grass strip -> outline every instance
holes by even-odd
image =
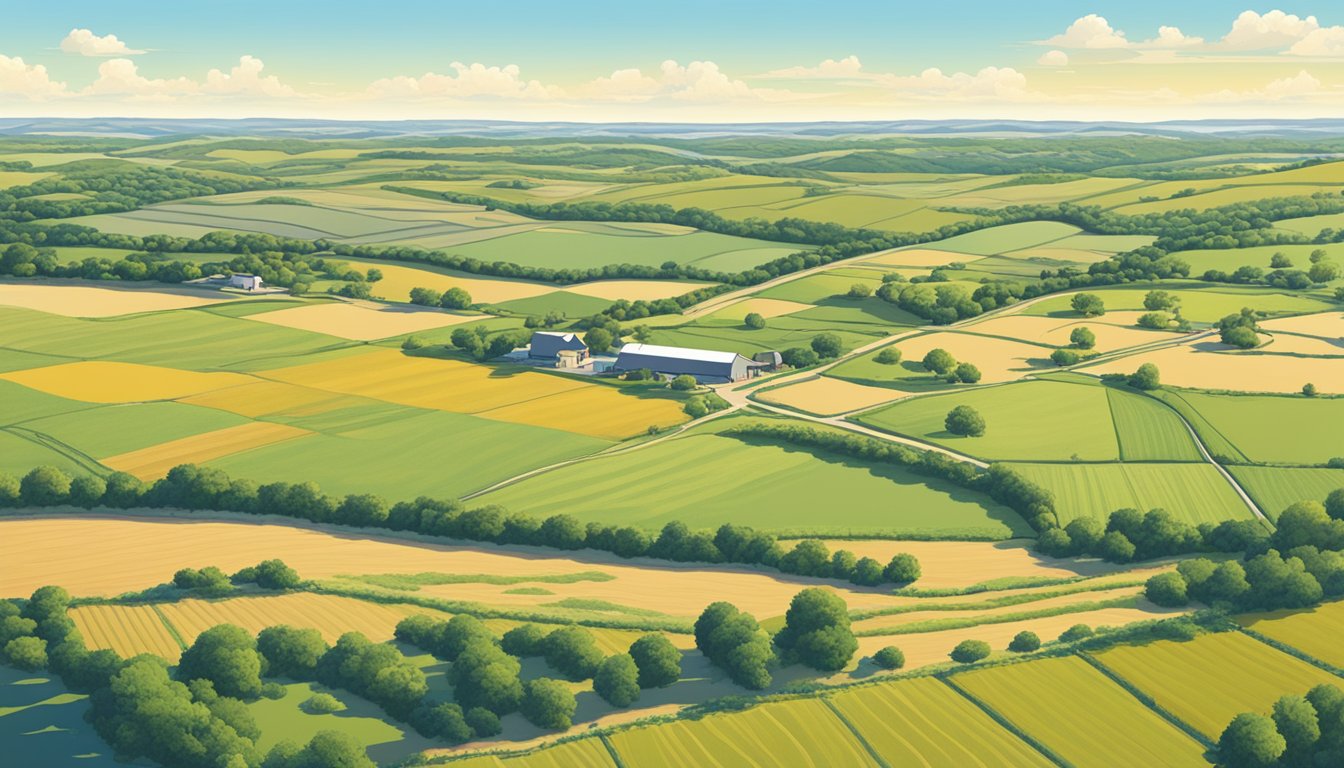
[[[971,617],[928,620],[898,627],[855,631],[855,635],[861,637],[917,634],[1026,620],[1078,613],[1117,607],[1134,607],[1137,603],[1137,595],[1105,601],[1094,601],[1031,611],[1017,612],[978,618]]]
[[[1135,579],[1094,584],[1082,583],[1078,588],[1054,590],[1046,592],[1004,595],[976,602],[938,603],[928,605],[910,604],[877,609],[857,610],[850,613],[851,620],[858,621],[892,615],[928,611],[945,611],[990,609],[1041,601],[1073,594],[1143,586],[1147,580]]]
[[[362,574],[358,575],[340,574],[336,578],[357,581],[384,588],[405,591],[417,591],[423,586],[458,584],[512,585],[530,583],[569,584],[583,582],[604,582],[614,580],[616,576],[595,570],[575,573],[507,576],[494,574],[454,574],[427,572],[412,574]]]
[[[1163,707],[1154,699],[1120,675],[1086,652],[1079,651],[1076,655],[1138,700],[1147,707],[1195,740],[1207,747],[1212,749],[1216,746],[1213,741],[1170,711]]]
[[[159,605],[150,605],[154,612],[173,639],[179,646],[181,650],[186,650],[188,645],[183,638],[177,629],[166,615],[161,609]]]

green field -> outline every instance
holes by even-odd
[[[95,458],[104,458],[192,435],[247,423],[248,419],[223,411],[174,402],[152,402],[101,406],[89,408],[87,403],[68,413],[23,422],[21,429],[72,447]]]
[[[1313,609],[1296,611],[1285,610],[1239,617],[1240,623],[1248,629],[1301,651],[1315,659],[1338,668],[1344,668],[1344,645],[1338,641],[1344,630],[1344,601],[1327,602]]]
[[[1139,765],[1204,766],[1203,746],[1150,709],[1083,660],[1073,657],[1047,659],[959,674],[952,678],[955,683],[1073,766]]]
[[[1005,538],[1030,534],[1018,515],[973,492],[890,465],[875,465],[845,457],[820,455],[772,444],[754,444],[716,435],[696,435],[577,464],[529,478],[481,497],[477,500],[540,516],[564,512],[583,520],[655,528],[677,519],[694,528],[708,528],[731,522],[779,532],[837,535],[968,535]]]
[[[1150,696],[1161,706],[1210,739],[1216,739],[1233,717],[1242,712],[1268,712],[1276,699],[1289,692],[1299,696],[1318,683],[1338,683],[1338,677],[1241,633],[1225,632],[1205,635],[1188,642],[1158,641],[1136,646],[1123,646],[1098,653],[1094,657],[1120,677]]]
[[[1006,253],[1061,240],[1081,233],[1080,228],[1056,222],[1027,222],[996,227],[961,235],[937,242],[927,247],[967,254],[984,256]]]
[[[280,699],[261,698],[248,704],[247,708],[262,728],[262,735],[256,744],[264,751],[268,751],[278,742],[287,739],[304,745],[320,730],[338,730],[348,735],[365,747],[399,742],[408,734],[388,723],[378,707],[346,691],[329,689],[314,683],[285,683],[285,695]],[[310,697],[318,692],[333,695],[345,705],[346,709],[333,714],[316,714],[305,712],[300,705]],[[411,738],[418,742],[422,740],[410,733]]]
[[[741,713],[711,715],[699,720],[682,720],[656,727],[621,731],[608,737],[617,751],[629,764],[653,768],[716,764],[766,768],[770,766],[878,766],[856,736],[820,701],[813,698],[761,705]]]
[[[946,684],[934,678],[918,678],[892,683],[866,686],[834,695],[829,701],[890,765],[975,766],[1011,765],[1016,766],[1048,766],[1053,764],[1028,744],[996,723],[981,710]]]
[[[1163,288],[1179,297],[1183,315],[1192,322],[1213,323],[1226,315],[1236,313],[1246,306],[1270,315],[1310,313],[1330,309],[1330,304],[1310,296],[1282,293],[1269,288],[1232,288],[1228,286],[1209,287],[1192,284],[1187,286]],[[1107,310],[1121,310],[1142,311],[1144,298],[1149,289],[1113,288],[1099,288],[1086,291],[1101,296]],[[1078,317],[1070,307],[1071,295],[1050,297],[1025,309],[1025,314],[1043,316]]]
[[[472,757],[450,763],[457,768],[618,768],[609,750],[600,738],[587,738],[544,747],[515,756],[499,757],[491,755]]]
[[[1205,423],[1197,426],[1202,436],[1209,431],[1216,433],[1216,437],[1233,445],[1240,456],[1254,463],[1323,464],[1333,457],[1344,455],[1344,398],[1306,398],[1298,396],[1236,395],[1211,394],[1192,390],[1170,390],[1163,398],[1179,398],[1200,415]]]
[[[1202,458],[1188,430],[1176,413],[1158,401],[1118,389],[1108,388],[1107,395],[1120,449],[1120,458],[1125,461],[1197,461]]]
[[[1234,465],[1227,468],[1269,518],[1274,519],[1286,507],[1299,501],[1308,500],[1321,501],[1332,491],[1344,487],[1344,469],[1332,468],[1289,468]]]
[[[1248,519],[1253,515],[1222,476],[1211,465],[1194,463],[1156,463],[1044,464],[1014,463],[1012,467],[1028,478],[1054,493],[1056,509],[1063,523],[1077,517],[1104,518],[1118,508],[1142,509],[1161,508],[1190,523],[1216,522],[1228,519]]]

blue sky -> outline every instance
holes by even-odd
[[[217,116],[513,117],[523,119],[834,119],[920,117],[1048,117],[1152,119],[1209,116],[1339,116],[1344,88],[1344,5],[1323,2],[1259,7],[1240,2],[997,2],[683,2],[673,5],[626,2],[454,3],[396,0],[347,6],[332,2],[234,0],[230,3],[77,1],[10,4],[0,35],[0,107],[13,114],[123,114]]]

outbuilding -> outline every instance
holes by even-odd
[[[262,289],[263,285],[263,280],[260,276],[248,274],[234,274],[229,277],[229,286],[248,291],[256,291]]]
[[[755,374],[760,365],[737,353],[636,343],[627,343],[621,348],[613,369],[619,371],[631,371],[647,369],[659,374],[668,376],[689,375],[701,383],[724,383],[744,380]]]
[[[580,363],[588,358],[589,350],[587,346],[577,334],[564,332],[537,331],[532,334],[528,358],[558,361],[561,356],[561,352],[572,352]],[[570,359],[570,354],[564,356]]]

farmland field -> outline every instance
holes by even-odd
[[[1274,519],[1286,507],[1300,501],[1321,501],[1331,492],[1344,486],[1344,469],[1318,467],[1312,468],[1265,467],[1232,465],[1228,469],[1270,518]]]
[[[1326,603],[1313,609],[1296,611],[1287,610],[1258,614],[1251,614],[1240,617],[1240,623],[1248,629],[1303,652],[1315,659],[1338,668],[1344,668],[1344,650],[1337,641],[1344,629],[1344,602],[1335,601]]]
[[[902,353],[901,362],[891,365],[876,362],[874,353],[848,360],[826,373],[833,376],[858,383],[906,389],[945,388],[942,379],[924,369],[920,362],[926,354],[935,349],[944,349],[958,361],[972,363],[981,371],[983,384],[998,383],[1021,379],[1030,372],[1053,366],[1048,359],[1052,349],[1046,346],[1006,339],[951,331],[936,331],[900,340],[892,345]]]
[[[1081,516],[1104,518],[1118,508],[1133,508],[1144,510],[1162,508],[1191,523],[1214,522],[1229,519],[1249,519],[1252,514],[1226,481],[1211,465],[1194,463],[1068,464],[1036,464],[1022,463],[1013,465],[1020,473],[1053,492],[1062,522]]]
[[[1344,430],[1344,398],[1310,399],[1297,396],[1266,396],[1226,395],[1184,390],[1170,392],[1168,396],[1181,399],[1200,415],[1218,436],[1234,445],[1240,455],[1253,462],[1297,464],[1322,464],[1344,451],[1338,437]]]
[[[1155,641],[1145,645],[1119,647],[1096,654],[1097,660],[1120,677],[1149,695],[1161,706],[1211,739],[1216,739],[1231,719],[1240,712],[1266,712],[1281,695],[1292,692],[1304,692],[1317,684],[1338,681],[1333,675],[1237,631],[1203,635],[1189,642]]]
[[[1105,766],[1134,761],[1165,765],[1205,766],[1203,746],[1158,715],[1083,660],[1065,656],[955,675],[953,682],[1070,763],[1081,766]]]
[[[128,659],[140,653],[153,653],[171,661],[176,661],[182,649],[153,605],[87,605],[78,607],[70,612],[70,616],[91,649],[109,649]]]

